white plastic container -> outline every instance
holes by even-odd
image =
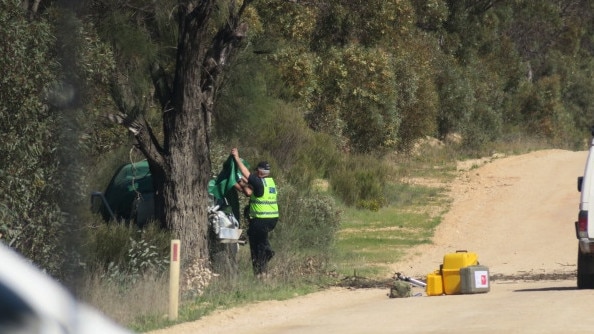
[[[218,236],[220,240],[221,243],[236,243],[240,237],[242,232],[242,229],[232,228],[225,228],[221,227]]]

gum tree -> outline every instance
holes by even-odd
[[[160,128],[153,128],[144,117],[140,117],[151,102],[126,89],[122,83],[130,78],[116,78],[114,86],[114,99],[120,111],[117,115],[110,115],[111,120],[126,126],[134,137],[138,148],[149,161],[156,189],[156,214],[163,225],[172,230],[182,242],[182,260],[209,259],[209,243],[207,217],[208,194],[206,189],[211,176],[210,145],[210,125],[218,92],[223,82],[225,71],[237,53],[246,35],[248,24],[243,20],[252,1],[180,0],[169,8],[163,3],[158,5],[132,1],[116,4],[124,10],[134,8],[134,15],[125,18],[134,20],[138,32],[145,28],[145,35],[153,39],[148,44],[146,58],[150,60],[150,76],[155,99],[158,103],[161,120]],[[159,25],[155,18],[162,13],[175,13],[173,18],[178,26],[172,34],[177,37],[177,45],[168,48],[175,51],[170,64],[159,57],[158,52],[151,59],[151,44],[164,30],[148,30],[147,25]],[[120,64],[120,69],[134,64],[132,56]],[[100,5],[107,6],[114,5],[105,1],[95,1]]]

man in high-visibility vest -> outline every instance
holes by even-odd
[[[240,185],[243,189],[244,194],[250,196],[249,225],[247,233],[250,246],[251,256],[254,273],[259,277],[267,274],[267,265],[274,255],[274,251],[271,248],[268,237],[268,233],[274,229],[278,221],[279,216],[279,212],[277,200],[277,189],[274,181],[270,175],[270,166],[268,162],[262,161],[258,164],[255,171],[251,173],[241,160],[237,148],[233,148],[231,152],[237,165],[243,176],[247,179],[247,183],[240,182]]]

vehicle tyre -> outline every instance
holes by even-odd
[[[594,257],[590,254],[584,254],[578,249],[577,274],[577,285],[578,289],[594,289]]]

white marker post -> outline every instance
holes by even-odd
[[[178,316],[179,292],[180,263],[180,240],[171,240],[170,263],[169,302],[169,320],[176,320]]]

